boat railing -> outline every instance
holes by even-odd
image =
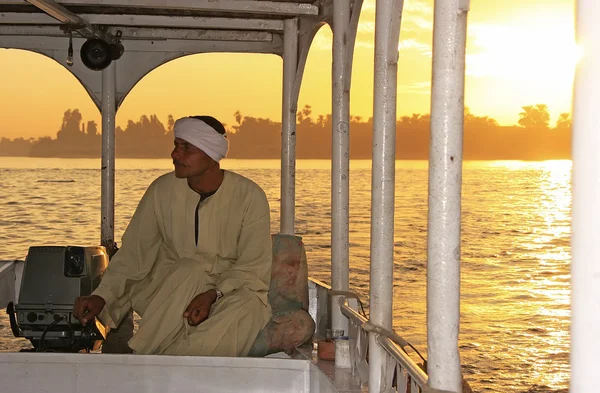
[[[373,324],[364,316],[355,310],[348,302],[352,300],[342,295],[339,301],[341,312],[348,320],[349,331],[348,336],[350,348],[350,361],[353,374],[357,374],[362,384],[366,384],[369,378],[368,363],[368,337],[370,332],[378,335],[376,341],[385,351],[387,355],[385,362],[387,368],[384,374],[386,379],[381,385],[387,387],[386,392],[419,393],[439,393],[443,391],[427,387],[428,376],[423,370],[408,354],[403,348],[411,345],[399,335],[394,332]]]

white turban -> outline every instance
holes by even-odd
[[[186,117],[176,121],[174,127],[174,132],[175,138],[180,138],[200,149],[217,162],[226,157],[228,150],[228,141],[225,135],[220,134],[213,128],[203,121],[194,118]]]

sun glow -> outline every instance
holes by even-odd
[[[571,81],[577,61],[582,57],[582,48],[577,46],[574,35],[572,19],[562,13],[558,13],[554,16],[548,15],[513,20],[509,23],[473,25],[469,37],[472,49],[467,58],[467,74],[473,76],[491,76],[515,80],[532,81]]]

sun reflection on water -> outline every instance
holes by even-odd
[[[540,341],[539,350],[542,356],[538,358],[533,365],[532,374],[533,380],[539,380],[541,384],[553,387],[559,386],[569,379],[570,372],[568,364],[557,369],[554,365],[555,356],[568,356],[569,336],[569,329],[561,329],[556,327],[568,325],[570,317],[570,295],[569,274],[564,274],[565,266],[570,264],[570,245],[571,187],[571,161],[549,161],[542,164],[539,186],[542,192],[537,212],[543,219],[546,228],[540,228],[544,233],[537,236],[536,243],[542,243],[551,246],[544,248],[544,253],[538,255],[540,275],[545,274],[543,278],[534,274],[530,282],[530,291],[540,297],[546,298],[545,302],[537,302],[533,305],[535,314],[542,316],[545,321],[547,333],[539,337]],[[554,372],[547,372],[552,368]]]
[[[571,161],[528,162],[524,161],[501,161],[488,164],[493,170],[468,172],[470,163],[466,165],[463,199],[463,239],[461,273],[462,277],[461,332],[461,346],[479,355],[475,358],[465,357],[464,362],[474,364],[473,374],[479,367],[496,368],[499,363],[510,365],[487,376],[482,385],[506,386],[499,390],[492,388],[491,392],[562,392],[569,380],[570,273]],[[494,340],[479,347],[476,332],[484,329],[494,336]],[[516,375],[527,375],[526,379],[519,381],[520,388],[514,389]]]
[[[571,185],[571,161],[549,161],[544,163],[544,170],[541,175],[543,179],[540,183],[540,186],[543,190],[545,197],[542,199],[539,212],[546,215],[545,221],[547,225],[547,230],[556,237],[560,237],[570,232]]]

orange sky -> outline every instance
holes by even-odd
[[[471,0],[467,55],[466,103],[474,114],[492,116],[502,124],[516,124],[521,106],[542,103],[549,105],[554,121],[560,112],[570,111],[572,76],[577,53],[574,43],[573,0]],[[116,124],[124,126],[129,119],[138,119],[143,114],[156,114],[165,124],[168,113],[177,117],[198,114],[211,114],[230,124],[234,122],[233,113],[239,109],[243,114],[281,120],[281,58],[273,55],[203,54],[175,60],[150,73],[132,91],[119,110]],[[65,109],[79,108],[85,120],[101,121],[97,109],[75,78],[59,64],[40,55],[21,51],[0,49],[0,137],[37,137],[43,135],[55,136]],[[398,84],[398,115],[429,112],[429,87],[431,76],[431,38],[433,18],[433,0],[406,0],[401,37]],[[367,118],[372,115],[374,0],[365,0],[359,28],[353,70],[351,101],[351,114]],[[316,37],[309,55],[298,107],[311,104],[314,114],[331,113],[331,32],[326,25]]]

